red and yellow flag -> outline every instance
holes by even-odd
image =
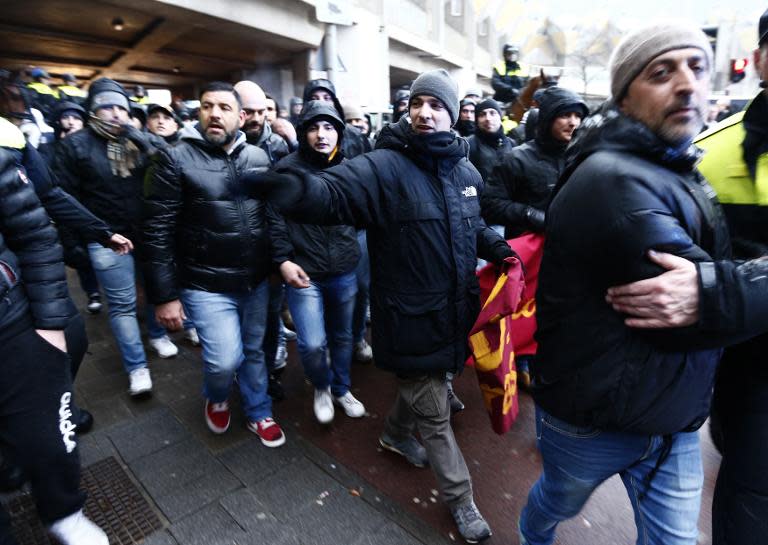
[[[470,333],[469,341],[475,364],[476,372],[486,408],[489,413],[493,430],[498,434],[502,434],[509,430],[516,418],[519,410],[514,345],[512,339],[513,321],[512,317],[519,304],[524,287],[521,263],[515,258],[508,258],[504,271],[495,283],[492,290],[488,293],[478,318]]]

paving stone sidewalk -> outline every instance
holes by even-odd
[[[283,423],[289,441],[278,449],[265,448],[246,428],[237,395],[232,396],[232,428],[221,437],[211,434],[203,420],[200,350],[173,335],[180,350],[178,357],[162,361],[148,349],[154,385],[153,397],[142,400],[132,399],[127,392],[127,378],[109,327],[106,306],[100,315],[84,315],[91,345],[75,383],[75,400],[94,414],[96,425],[93,431],[80,438],[79,445],[83,469],[112,457],[122,466],[159,518],[162,528],[145,539],[139,536],[129,538],[145,545],[442,545],[451,541],[398,505],[299,434],[301,422]],[[86,301],[70,276],[70,286],[77,305],[82,309]]]

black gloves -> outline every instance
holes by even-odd
[[[545,212],[536,208],[528,206],[525,210],[525,217],[529,225],[534,232],[543,232],[545,227],[546,219]]]
[[[151,156],[158,150],[156,148],[151,142],[148,134],[147,134],[130,124],[124,124],[123,129],[122,136],[134,144],[141,152]]]

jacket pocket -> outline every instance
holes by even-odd
[[[429,354],[450,343],[453,335],[450,316],[448,310],[448,302],[445,294],[391,294],[386,296],[386,304],[391,326],[391,342],[395,353],[406,355],[424,355]]]

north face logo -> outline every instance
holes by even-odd
[[[477,191],[476,187],[472,186],[468,186],[462,191],[462,195],[467,198],[472,197],[476,197],[477,195]]]

